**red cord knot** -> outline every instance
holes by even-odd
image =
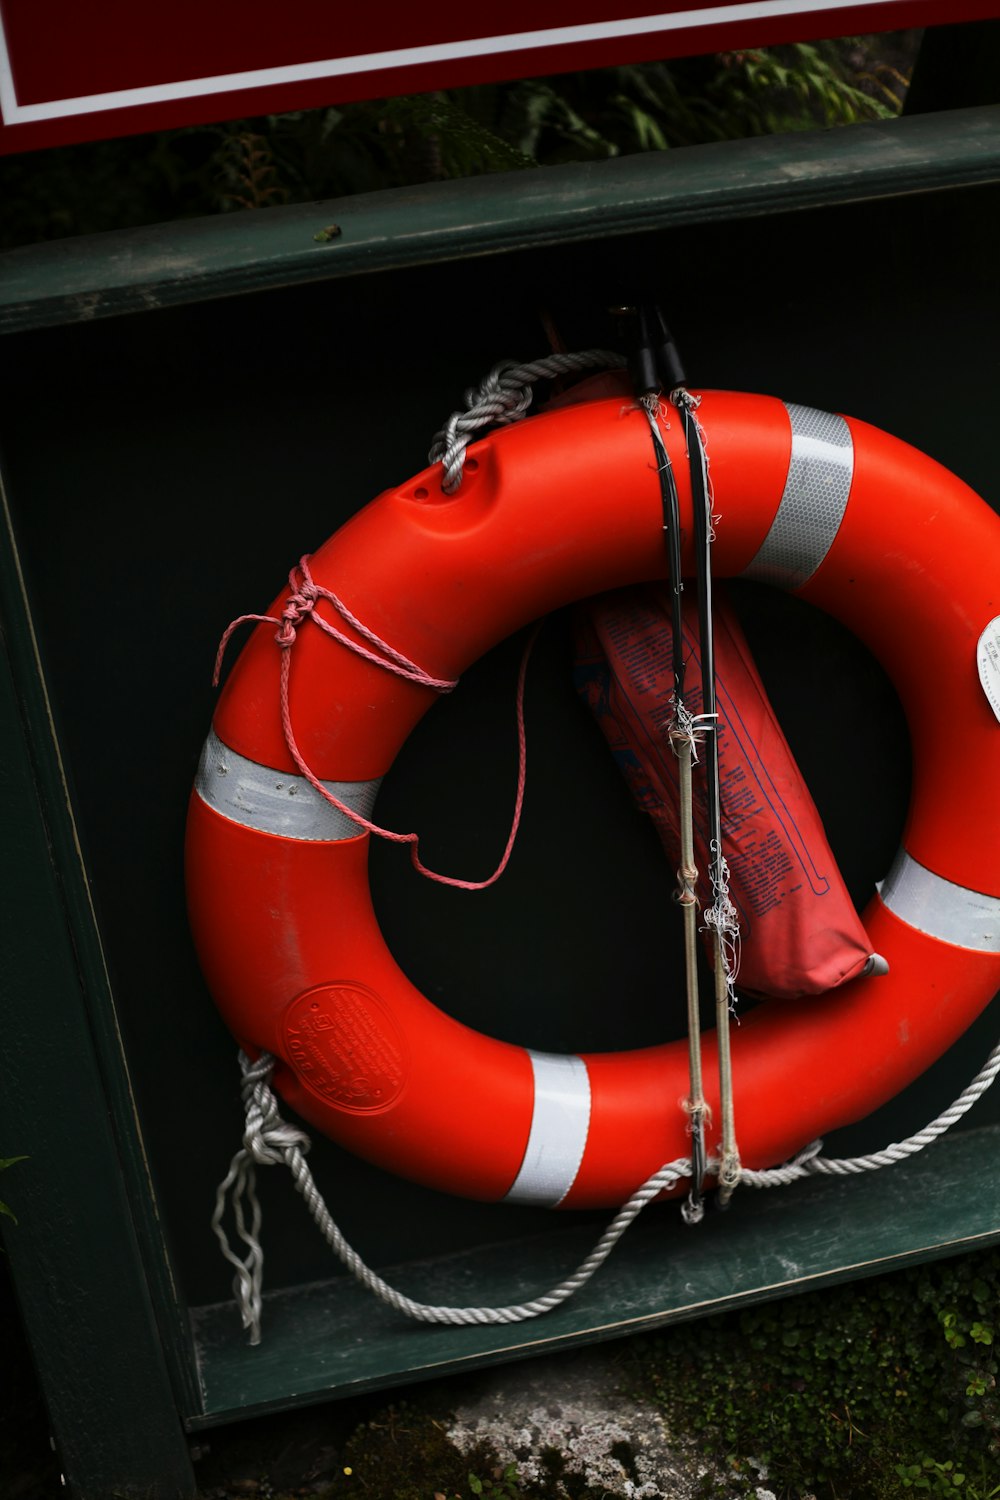
[[[333,591],[315,582],[309,568],[309,555],[305,554],[288,575],[289,594],[279,615],[245,614],[233,621],[224,634],[217,654],[213,685],[218,684],[224,652],[235,629],[247,622],[272,623],[278,627],[274,638],[282,652],[287,653],[297,640],[298,627],[306,620],[310,620],[328,636],[352,652],[376,666],[404,679],[441,693],[448,693],[457,685],[455,680],[435,677],[403,653],[386,642],[360,620]],[[347,635],[319,612],[317,607],[321,601],[326,601],[336,616],[355,630],[367,646]]]
[[[276,643],[283,649],[291,648],[296,639],[298,626],[307,618],[312,615],[321,596],[321,592],[308,572],[307,559],[303,556],[297,569],[293,569],[289,576],[289,585],[292,590],[282,610],[280,626],[275,636]],[[302,572],[301,582],[296,580],[296,572]]]

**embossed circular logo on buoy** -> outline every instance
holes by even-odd
[[[380,998],[360,983],[323,984],[297,997],[288,1008],[285,1020],[286,1054],[301,1081],[315,1094],[340,1108],[353,1112],[371,1112],[385,1109],[395,1101],[403,1086],[406,1072],[404,1048],[396,1025]]]

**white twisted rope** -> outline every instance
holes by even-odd
[[[255,1186],[255,1165],[287,1165],[312,1217],[328,1245],[356,1279],[388,1305],[414,1319],[425,1322],[463,1325],[512,1323],[534,1318],[556,1307],[584,1285],[605,1260],[618,1240],[647,1203],[691,1171],[691,1162],[685,1158],[665,1165],[637,1190],[616,1215],[585,1260],[558,1286],[526,1303],[497,1308],[437,1306],[416,1301],[390,1286],[362,1260],[340,1231],[321,1196],[303,1155],[310,1145],[308,1135],[283,1121],[269,1081],[275,1059],[265,1052],[253,1063],[240,1051],[246,1121],[243,1146],[232,1159],[230,1169],[218,1189],[211,1223],[224,1255],[237,1270],[232,1287],[253,1346],[261,1342],[263,1252],[259,1242],[261,1214]],[[248,1248],[242,1259],[232,1251],[222,1222],[228,1199],[231,1203],[238,1237]],[[250,1206],[250,1225],[245,1221],[244,1198]]]
[[[303,1156],[311,1144],[305,1132],[284,1122],[269,1082],[275,1059],[265,1052],[253,1063],[240,1051],[246,1123],[243,1148],[234,1155],[228,1173],[218,1189],[211,1223],[226,1259],[235,1267],[234,1294],[253,1346],[261,1341],[263,1254],[259,1239],[262,1217],[255,1186],[255,1165],[287,1165],[312,1217],[328,1245],[357,1280],[387,1305],[419,1321],[459,1325],[516,1323],[540,1316],[566,1301],[590,1279],[643,1208],[658,1195],[692,1172],[689,1158],[678,1159],[659,1168],[623,1205],[584,1261],[560,1284],[533,1300],[500,1308],[439,1306],[416,1301],[392,1287],[368,1267],[344,1237],[329,1212]],[[852,1175],[897,1163],[923,1149],[956,1123],[988,1089],[1000,1071],[1000,1042],[974,1079],[953,1104],[917,1134],[868,1156],[832,1160],[819,1155],[823,1142],[815,1141],[784,1166],[763,1170],[741,1169],[740,1181],[755,1189],[782,1186],[812,1175]],[[232,1251],[222,1222],[228,1202],[231,1206],[238,1238],[248,1248],[242,1259]],[[709,1174],[718,1176],[719,1161],[711,1158],[706,1166]],[[250,1205],[249,1226],[243,1203]]]
[[[524,364],[511,360],[498,362],[478,387],[470,387],[464,394],[465,410],[455,412],[435,435],[428,456],[431,463],[441,462],[443,467],[442,490],[450,495],[461,486],[467,446],[475,434],[485,427],[511,424],[524,416],[533,400],[532,386],[541,379],[593,369],[622,368],[625,364],[624,358],[613,352],[597,349],[572,353],[555,353]]]
[[[743,1169],[741,1181],[752,1187],[762,1188],[785,1185],[805,1177],[814,1175],[847,1176],[880,1169],[904,1160],[931,1144],[963,1117],[994,1082],[1000,1069],[1000,1042],[991,1052],[983,1066],[961,1095],[946,1109],[920,1131],[898,1143],[893,1143],[881,1151],[853,1158],[825,1158],[817,1154],[823,1143],[816,1141],[791,1162],[777,1168],[755,1171]]]

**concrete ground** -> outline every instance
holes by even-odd
[[[447,1430],[450,1440],[465,1453],[484,1440],[495,1449],[501,1466],[516,1464],[518,1479],[532,1485],[546,1478],[546,1456],[558,1455],[568,1493],[580,1483],[609,1497],[624,1497],[628,1500],[693,1500],[704,1492],[705,1480],[725,1481],[723,1467],[708,1463],[683,1436],[671,1432],[660,1409],[628,1391],[626,1373],[615,1346],[602,1346],[579,1354],[546,1359],[491,1371],[479,1376],[471,1393],[457,1405]],[[756,1500],[775,1500],[762,1483],[756,1490]]]
[[[628,1340],[534,1360],[505,1365],[370,1398],[367,1404],[341,1403],[206,1435],[206,1454],[197,1466],[204,1500],[229,1500],[238,1495],[318,1495],[330,1500],[351,1493],[372,1500],[418,1497],[422,1500],[511,1500],[519,1494],[576,1500],[701,1500],[706,1496],[775,1500],[762,1468],[750,1479],[738,1480],[723,1460],[709,1462],[683,1434],[672,1432],[660,1408],[632,1391],[637,1371]],[[473,1475],[483,1484],[481,1493],[471,1482]],[[426,1432],[438,1434],[427,1446]]]

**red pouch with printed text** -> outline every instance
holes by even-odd
[[[863,973],[884,971],[884,961],[874,954],[838,869],[817,810],[775,716],[739,623],[721,591],[715,593],[715,647],[723,848],[730,874],[730,896],[738,913],[741,936],[738,987],[757,994],[785,998],[819,994]],[[669,598],[664,584],[651,584],[600,596],[577,607],[575,677],[578,690],[596,717],[639,808],[651,817],[669,859],[679,864],[678,765],[667,730],[672,714],[673,672]],[[697,602],[687,593],[683,596],[686,706],[696,716],[702,708]],[[704,774],[694,765],[695,846],[700,905],[710,905]]]

